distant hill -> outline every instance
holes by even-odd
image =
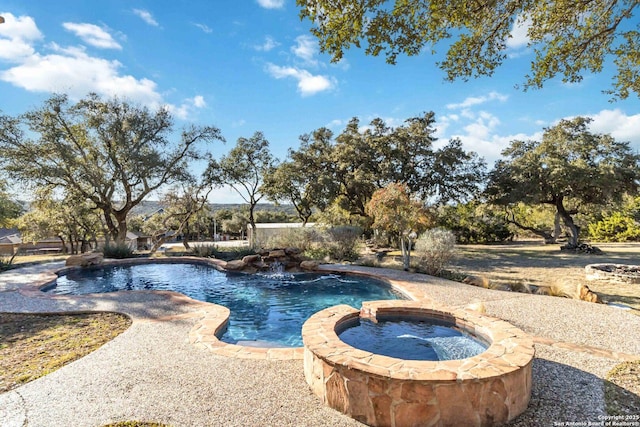
[[[131,214],[132,216],[141,215],[148,215],[158,210],[163,207],[162,203],[159,201],[144,201],[132,209]],[[270,203],[259,203],[256,207],[256,211],[283,212],[290,215],[297,215],[295,208],[291,205],[277,205]],[[236,210],[246,208],[247,204],[227,204],[214,203],[207,206],[213,211],[224,210]]]

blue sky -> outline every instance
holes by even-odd
[[[351,117],[358,116],[363,124],[378,116],[391,125],[400,125],[404,119],[432,110],[436,113],[438,134],[442,144],[452,137],[459,137],[467,149],[480,153],[491,166],[512,139],[539,138],[543,127],[552,125],[561,118],[584,115],[593,117],[592,131],[609,133],[640,151],[640,102],[634,94],[628,100],[609,103],[610,96],[601,92],[610,87],[611,72],[588,76],[579,84],[564,84],[558,79],[547,82],[544,89],[523,92],[513,87],[522,81],[533,55],[526,47],[526,32],[516,27],[509,42],[509,58],[493,77],[448,83],[436,63],[439,57],[427,53],[417,57],[400,57],[396,66],[386,64],[383,57],[368,57],[356,48],[346,51],[343,61],[332,65],[327,55],[320,54],[307,21],[300,21],[294,0],[197,1],[178,0],[173,2],[116,0],[102,2],[72,1],[24,1],[4,0],[0,12],[7,22],[0,24],[0,109],[6,114],[18,114],[37,106],[53,92],[66,92],[75,100],[93,91],[105,96],[117,95],[153,107],[168,105],[176,118],[177,127],[191,122],[219,127],[228,142],[210,149],[217,157],[228,151],[240,136],[249,137],[257,130],[263,131],[275,156],[283,160],[288,148],[299,146],[298,136],[326,125],[338,134]],[[227,190],[218,190],[211,202],[239,202],[240,198]]]

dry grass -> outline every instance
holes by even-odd
[[[584,268],[588,264],[599,263],[640,264],[640,243],[627,243],[597,244],[606,253],[602,255],[576,254],[561,252],[558,245],[547,245],[537,242],[518,242],[504,245],[472,245],[458,246],[458,256],[453,264],[453,269],[461,273],[486,278],[492,288],[519,288],[527,285],[548,288],[548,292],[553,295],[565,295],[571,292],[578,283],[583,283],[607,302],[624,304],[632,307],[635,314],[640,314],[640,285],[605,281],[587,281]]]
[[[640,360],[633,362],[626,362],[616,366],[613,370],[608,373],[605,383],[605,403],[608,415],[632,416],[636,416],[640,415]]]
[[[0,378],[0,393],[10,390],[24,383],[34,380],[92,352],[130,327],[131,321],[127,316],[115,313],[68,314],[62,315],[0,313],[0,370],[3,374]]]
[[[564,296],[573,295],[578,284],[585,284],[606,302],[623,304],[631,307],[634,314],[640,315],[640,285],[605,281],[587,281],[584,267],[590,263],[640,264],[640,243],[615,243],[597,244],[605,253],[601,255],[573,254],[559,251],[560,245],[545,245],[538,241],[525,241],[501,245],[457,245],[457,255],[449,269],[448,273],[451,279],[461,281],[467,276],[473,276],[482,287],[503,290],[533,290],[537,288],[538,293],[556,296]],[[370,254],[361,259],[366,265],[402,269],[399,251],[390,252],[379,262]]]

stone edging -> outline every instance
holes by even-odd
[[[360,312],[346,305],[330,307],[315,314],[304,324],[302,334],[305,347],[304,362],[305,376],[314,393],[327,405],[369,425],[376,426],[394,425],[398,426],[443,424],[476,426],[502,423],[512,420],[527,408],[532,389],[532,363],[535,353],[533,340],[519,329],[502,320],[460,309],[449,309],[429,302],[392,300],[365,302]],[[376,354],[351,347],[340,339],[337,333],[344,323],[358,317],[378,317],[393,315],[402,318],[433,318],[450,323],[489,343],[488,350],[470,358],[444,361],[407,360]]]
[[[615,268],[626,267],[633,267],[640,268],[640,266],[635,265],[615,264],[590,264],[585,267],[586,279],[590,281],[599,280],[609,280],[633,284],[640,284],[640,274],[632,275],[622,273],[603,271],[601,267],[611,266]]]

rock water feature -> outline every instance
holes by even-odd
[[[282,272],[314,271],[317,267],[318,263],[314,261],[305,261],[301,255],[301,251],[296,248],[282,248],[280,249],[262,250],[255,254],[246,256],[241,259],[227,262],[220,265],[224,269],[228,271],[240,271],[248,273],[265,272],[273,272],[274,267]]]
[[[512,420],[527,409],[531,394],[532,381],[533,341],[519,329],[501,320],[463,310],[449,309],[430,302],[408,301],[374,301],[364,303],[360,311],[348,306],[335,306],[317,313],[304,324],[303,329],[305,377],[313,392],[327,405],[367,425],[400,427],[417,425],[470,426],[500,425]],[[474,356],[458,360],[435,361],[406,359],[401,357],[391,357],[352,347],[340,339],[339,334],[361,318],[367,318],[382,322],[388,319],[426,320],[455,327],[487,345],[486,350]]]

